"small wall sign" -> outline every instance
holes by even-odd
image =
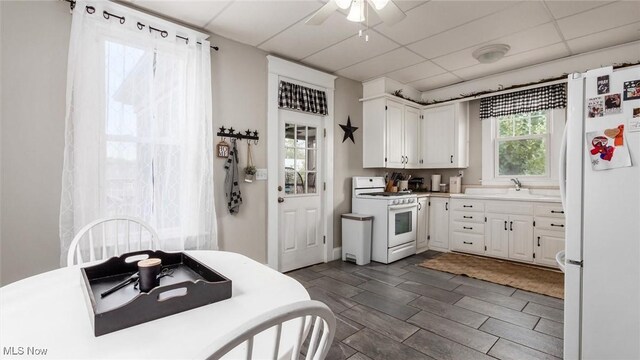
[[[217,144],[216,149],[217,157],[223,158],[227,158],[229,155],[229,144],[223,140]]]

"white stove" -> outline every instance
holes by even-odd
[[[399,192],[395,193],[385,192],[385,180],[381,177],[352,177],[352,213],[373,215],[372,248],[371,260],[383,263],[389,263],[416,253],[417,195],[407,192]]]

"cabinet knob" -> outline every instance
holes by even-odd
[[[451,164],[453,164],[453,160],[454,156],[452,155],[451,154],[450,159]]]

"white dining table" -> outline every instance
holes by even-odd
[[[0,288],[0,350],[3,358],[29,358],[92,359],[96,358],[123,359],[193,359],[207,357],[207,352],[221,345],[220,340],[227,333],[261,314],[283,305],[309,299],[309,294],[299,282],[245,256],[236,253],[217,251],[185,251],[191,256],[212,268],[232,281],[232,298],[96,337],[93,330],[83,288],[84,284],[79,266],[58,269],[15,282]]]

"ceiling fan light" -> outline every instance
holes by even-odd
[[[365,7],[364,6],[364,0],[354,0],[348,15],[347,20],[354,22],[362,22],[365,20],[364,11]]]
[[[352,2],[352,0],[335,0],[336,5],[340,8],[344,10],[348,9],[350,6]]]
[[[380,10],[382,9],[388,4],[389,0],[371,0],[374,5],[376,10]]]
[[[491,45],[484,46],[475,50],[471,55],[478,61],[484,64],[493,63],[499,60],[504,57],[506,53],[510,50],[510,46],[505,44],[493,44]]]

